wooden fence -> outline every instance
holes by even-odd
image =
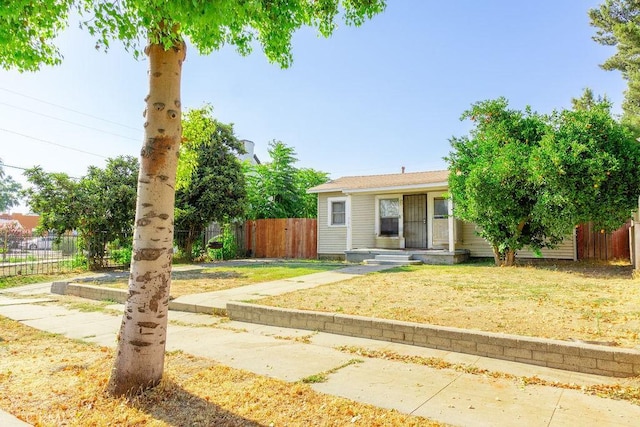
[[[612,233],[604,233],[600,230],[595,230],[591,223],[586,223],[579,226],[577,230],[577,241],[578,259],[597,259],[602,260],[623,259],[630,260],[629,232],[630,224],[628,223]]]
[[[317,255],[317,219],[288,218],[286,219],[272,219],[250,220],[245,223],[244,238],[245,248],[254,258],[284,258],[315,259]]]

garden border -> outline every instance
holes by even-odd
[[[405,344],[506,360],[578,372],[616,377],[628,377],[640,375],[640,350],[597,345],[578,341],[574,342],[471,330],[417,323],[342,314],[280,308],[239,302],[229,302],[224,310],[199,305],[176,303],[171,301],[169,305],[170,310],[226,315],[233,320],[266,325],[316,331]],[[53,282],[51,293],[71,295],[97,300],[108,300],[124,303],[128,295],[126,290],[63,282]]]
[[[617,377],[628,377],[640,375],[640,351],[634,349],[618,348],[581,342],[574,342],[470,330],[417,323],[341,314],[289,309],[236,302],[231,302],[227,304],[227,315],[233,320],[275,326],[316,331],[393,342],[481,356],[585,373]]]

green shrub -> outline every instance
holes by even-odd
[[[110,257],[112,261],[116,264],[126,266],[124,267],[129,267],[131,263],[132,253],[132,247],[121,247],[123,248],[114,249],[110,250]]]
[[[223,227],[222,234],[209,240],[209,244],[215,242],[222,243],[222,249],[208,249],[208,254],[211,259],[233,259],[238,257],[238,245],[233,231],[233,227],[227,225]]]

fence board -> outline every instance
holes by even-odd
[[[578,226],[577,233],[578,259],[593,259],[602,260],[623,259],[630,260],[629,231],[630,224],[628,223],[612,233],[602,233],[601,230],[595,230],[592,223],[586,223]]]
[[[247,221],[245,228],[245,240],[246,250],[257,258],[290,258],[313,259],[317,258],[316,219],[298,218],[289,218],[285,219],[264,219]]]

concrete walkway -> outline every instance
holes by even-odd
[[[340,346],[354,346],[374,350],[391,351],[405,356],[437,357],[449,362],[516,375],[581,385],[625,383],[631,381],[558,370],[475,356],[372,340],[231,321],[219,326],[220,318],[203,314],[170,311],[167,350],[181,350],[187,353],[216,360],[225,365],[288,381],[298,381],[308,376],[332,370],[357,357],[364,362],[344,367],[329,375],[326,382],[311,385],[315,390],[460,426],[636,426],[640,417],[640,407],[627,402],[591,396],[578,391],[544,386],[525,385],[518,381],[492,378],[487,376],[382,359],[370,359],[336,350]],[[64,308],[53,301],[60,296],[47,295],[46,284],[0,291],[0,315],[19,321],[32,327],[111,347],[115,346],[120,317],[96,312],[81,312]],[[189,303],[204,305],[218,303],[223,300],[248,299],[337,280],[368,272],[371,267],[358,267],[300,277],[293,279],[244,287],[244,294],[222,294],[210,293],[190,297]],[[9,415],[0,411],[0,426],[26,425],[19,421],[15,425]],[[308,338],[308,344],[293,340],[301,335]],[[118,310],[123,311],[123,305],[114,305]]]
[[[345,280],[361,275],[392,268],[394,265],[355,265],[344,268],[285,279],[243,286],[220,291],[203,293],[181,296],[171,301],[172,307],[180,307],[180,305],[193,306],[185,311],[201,313],[205,312],[211,313],[212,309],[217,312],[226,310],[226,304],[231,301],[248,301],[314,287]]]

